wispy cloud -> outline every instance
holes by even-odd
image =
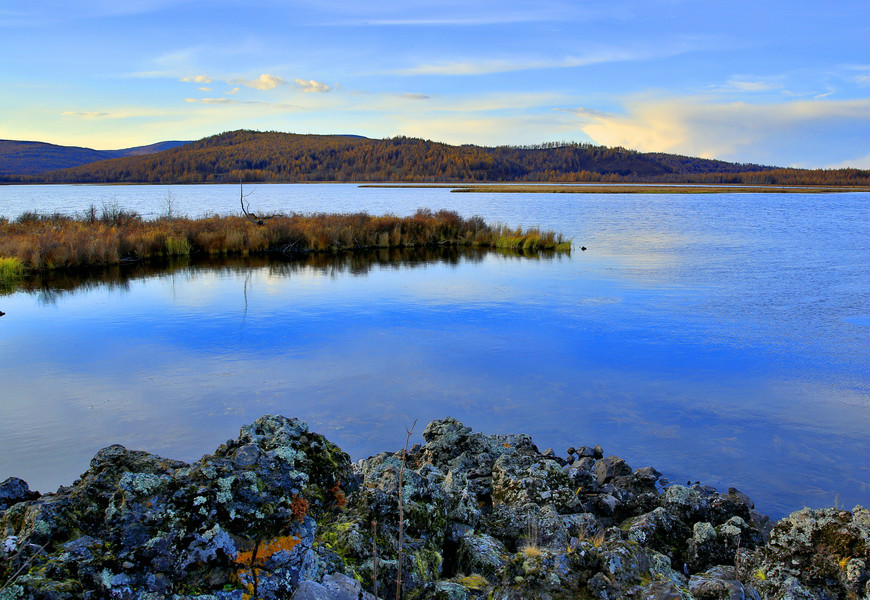
[[[246,100],[238,100],[221,97],[215,98],[185,98],[185,103],[198,103],[210,105],[244,105],[257,106],[285,110],[301,110],[303,107],[294,104],[284,103],[273,103],[260,101]]]
[[[757,77],[741,75],[735,75],[729,79],[726,83],[715,88],[720,91],[731,92],[761,92],[782,89],[782,84],[778,77]]]
[[[265,91],[274,89],[280,85],[284,85],[286,82],[283,78],[266,73],[264,73],[257,78],[252,80],[244,79],[236,79],[228,82],[232,84],[243,85],[252,88]]]
[[[108,110],[94,110],[64,111],[59,114],[65,117],[71,117],[90,120],[109,119],[127,119],[157,117],[165,116],[168,112],[167,110],[143,107],[133,108],[120,108]]]
[[[304,80],[297,77],[294,82],[298,88],[300,88],[303,92],[312,93],[324,93],[330,91],[331,87],[325,83],[314,80]]]
[[[600,48],[580,55],[564,56],[556,59],[545,58],[512,57],[506,58],[461,60],[422,64],[408,68],[393,70],[390,74],[405,75],[469,76],[529,70],[573,68],[605,63],[649,60],[671,56],[691,51],[699,45],[693,41],[686,41],[646,48]]]
[[[65,111],[60,114],[63,116],[72,116],[79,117],[87,119],[93,119],[102,118],[110,116],[110,113],[106,112],[84,111]]]
[[[424,100],[432,98],[429,95],[416,93],[407,93],[405,94],[401,94],[400,97],[405,99],[414,100]]]

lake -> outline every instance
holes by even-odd
[[[239,427],[269,412],[299,417],[357,458],[403,446],[406,428],[418,421],[412,444],[428,421],[450,415],[485,433],[529,433],[541,449],[600,444],[636,468],[652,464],[673,482],[700,481],[723,490],[732,485],[753,496],[759,509],[778,518],[804,506],[870,504],[870,194],[455,194],[446,189],[382,189],[340,184],[246,185],[251,211],[412,213],[420,206],[482,216],[489,222],[556,229],[575,240],[571,254],[520,257],[482,251],[379,252],[350,257],[261,258],[177,262],[167,269],[143,265],[76,274],[55,273],[30,282],[27,288],[0,297],[0,440],[0,479],[17,475],[44,492],[73,481],[98,449],[112,443],[192,461],[238,433]],[[152,217],[165,213],[170,192],[173,212],[193,216],[239,212],[239,186],[129,186],[0,186],[0,216],[13,218],[26,210],[73,212],[112,204]]]

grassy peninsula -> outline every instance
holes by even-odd
[[[544,250],[570,251],[571,241],[554,232],[487,224],[481,217],[463,218],[453,211],[421,209],[407,218],[391,215],[373,216],[366,213],[252,216],[214,216],[198,219],[164,217],[154,220],[144,220],[137,213],[109,207],[100,213],[94,209],[76,217],[27,213],[13,221],[0,219],[0,281],[9,281],[27,272],[68,267],[100,266],[147,259],[189,255],[247,255],[273,252],[294,253],[322,252],[331,253],[380,248],[407,248],[449,246],[468,246],[526,251]]]

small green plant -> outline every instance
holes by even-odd
[[[167,256],[189,255],[191,250],[191,244],[185,237],[167,237],[165,243]]]

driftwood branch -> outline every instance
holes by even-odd
[[[245,199],[249,196],[255,192],[253,191],[249,192],[248,194],[244,194],[243,189],[243,183],[240,179],[240,203],[242,211],[245,217],[254,224],[262,226],[264,224],[263,220],[256,218],[256,215],[250,214],[249,210],[249,203]]]

